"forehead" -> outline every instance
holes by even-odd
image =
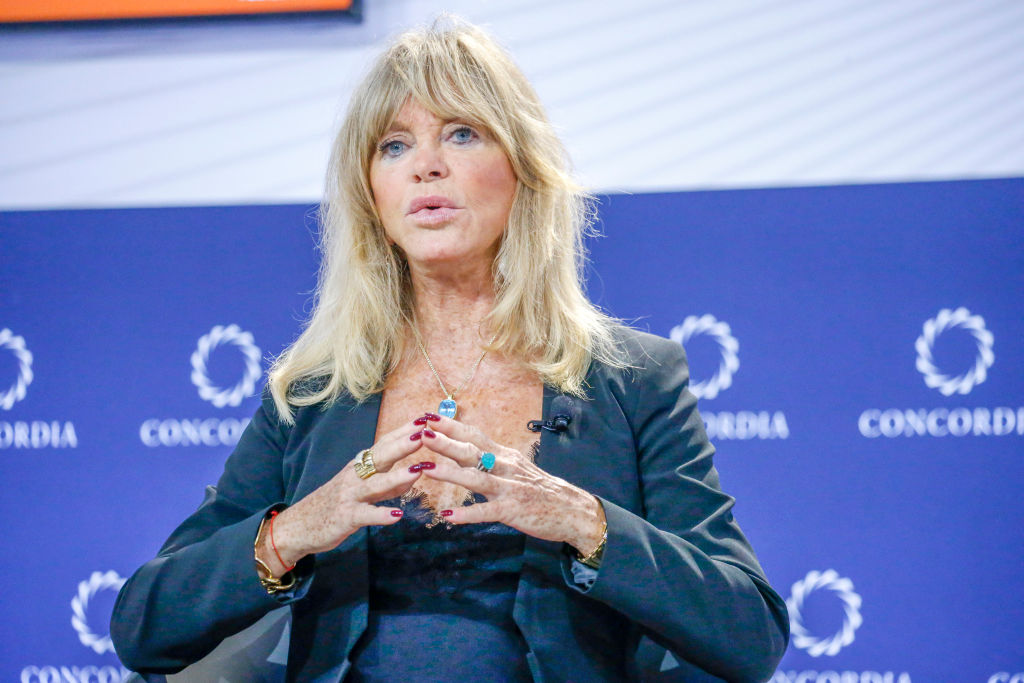
[[[410,98],[398,109],[387,130],[402,129],[420,126],[439,125],[452,119],[445,118],[427,108],[417,100]]]
[[[417,98],[409,96],[397,110],[391,120],[381,133],[382,135],[399,130],[409,130],[416,127],[437,127],[453,121],[466,122],[480,127],[487,133],[490,129],[477,117],[469,114],[445,110],[445,107],[437,105],[426,105]]]

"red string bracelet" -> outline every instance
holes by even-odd
[[[286,567],[285,571],[288,572],[294,569],[296,565],[295,564],[288,566],[283,560],[276,546],[273,534],[273,528],[274,520],[279,512],[275,510],[271,512],[269,528],[269,534],[272,547],[281,565]]]

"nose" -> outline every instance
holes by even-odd
[[[415,152],[415,160],[413,171],[417,181],[426,182],[445,178],[448,174],[448,169],[445,160],[443,150],[440,144],[420,144]]]

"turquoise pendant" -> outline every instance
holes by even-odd
[[[457,403],[451,398],[446,398],[440,402],[438,409],[438,413],[443,416],[450,418],[454,418],[457,411]]]

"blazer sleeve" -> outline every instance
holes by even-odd
[[[640,625],[652,639],[713,674],[731,681],[757,681],[770,679],[788,644],[789,624],[785,602],[770,588],[752,549],[732,516],[733,498],[722,492],[712,460],[713,451],[697,409],[695,396],[688,390],[689,374],[681,345],[645,335],[650,340],[637,368],[621,385],[623,393],[618,397],[634,432],[643,505],[642,514],[636,514],[602,498],[609,534],[600,572],[586,595],[610,605]]]
[[[227,462],[217,487],[207,487],[206,497],[198,509],[173,532],[155,558],[136,571],[119,592],[112,615],[111,636],[118,656],[129,669],[150,673],[169,673],[178,671],[207,655],[225,638],[249,626],[271,610],[302,597],[308,591],[314,557],[304,558],[295,569],[297,586],[286,593],[271,597],[260,584],[253,559],[253,546],[260,522],[271,509],[283,508],[282,456],[287,440],[287,431],[279,422],[271,400],[266,396]]]

